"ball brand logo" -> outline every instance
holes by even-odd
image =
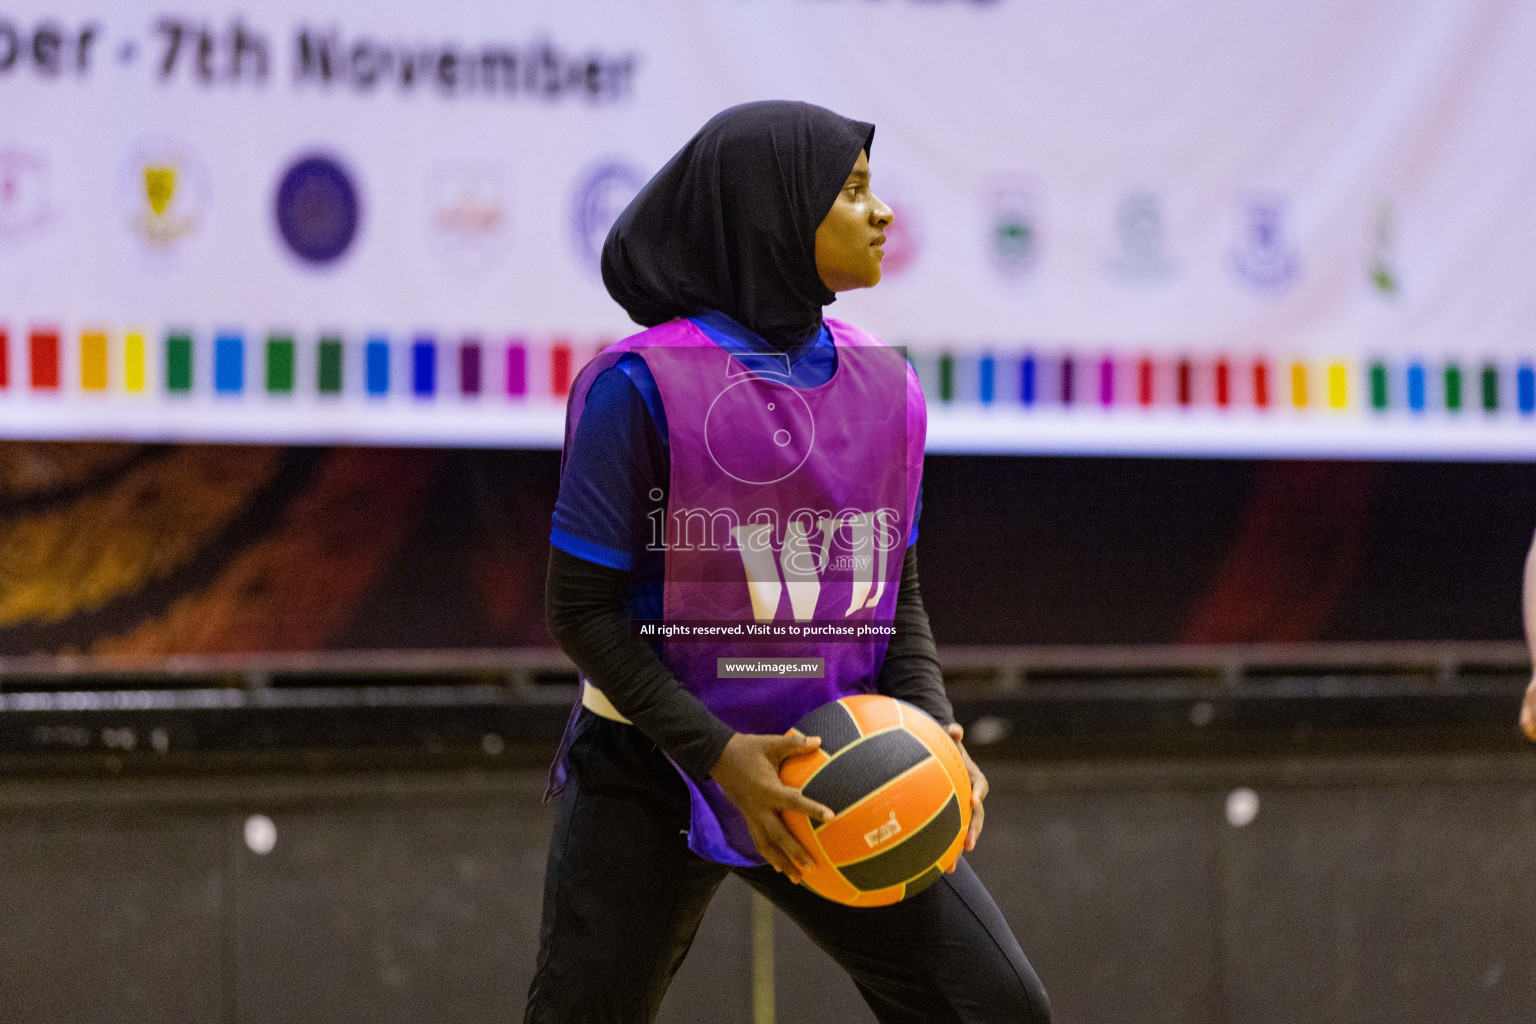
[[[1037,265],[1040,244],[1038,206],[1034,190],[1025,182],[1006,182],[992,186],[987,198],[986,237],[989,262],[1000,277],[1009,280],[1019,279],[1028,275]]]
[[[578,178],[572,195],[571,224],[573,240],[580,262],[594,272],[599,270],[602,246],[613,223],[645,184],[646,178],[633,164],[620,159],[608,158],[589,166]]]
[[[1112,272],[1125,279],[1147,281],[1165,278],[1173,271],[1173,265],[1166,252],[1166,225],[1161,203],[1157,194],[1146,190],[1132,190],[1124,195],[1116,207],[1115,226],[1120,250],[1111,262]]]
[[[1254,288],[1262,291],[1277,292],[1287,289],[1298,279],[1301,271],[1301,258],[1287,235],[1288,204],[1284,197],[1273,193],[1255,193],[1244,198],[1242,206],[1242,236],[1233,254],[1233,266],[1238,275]]]
[[[347,252],[355,239],[361,220],[361,205],[353,177],[340,161],[327,155],[311,154],[298,159],[282,176],[275,197],[275,216],[280,235],[292,253],[307,264],[321,266],[335,262]]]
[[[0,242],[18,241],[43,230],[55,217],[49,195],[50,178],[46,158],[34,152],[15,148],[0,148]]]
[[[128,226],[149,253],[168,254],[199,229],[204,218],[210,192],[207,173],[202,164],[188,148],[170,140],[152,140],[140,144],[127,156],[120,174],[118,187],[119,203],[127,219]]]
[[[868,848],[873,849],[901,833],[902,829],[893,810],[890,814],[889,820],[863,835]]]
[[[510,218],[507,181],[509,176],[502,166],[491,164],[447,164],[436,168],[428,179],[426,206],[429,232],[442,256],[459,271],[473,275],[495,264],[504,254],[510,230]]]

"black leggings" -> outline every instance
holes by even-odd
[[[686,848],[687,790],[663,755],[637,730],[584,712],[570,752],[572,770],[560,802],[549,854],[538,959],[524,1024],[647,1024],[655,1019],[668,985],[683,961],[714,891],[731,870],[770,900],[848,972],[881,1024],[1048,1024],[1051,1015],[1044,990],[991,897],[963,859],[956,870],[908,901],[881,908],[851,908],[822,899],[767,868],[735,869],[700,859]]]

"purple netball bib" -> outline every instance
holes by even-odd
[[[726,351],[686,319],[671,321],[608,348],[583,370],[573,388],[565,436],[571,443],[591,381],[626,352],[643,357],[657,384],[668,424],[671,470],[668,508],[651,523],[651,543],[665,547],[664,622],[687,627],[690,635],[662,640],[661,659],[691,692],[735,731],[782,734],[809,710],[840,697],[874,691],[884,655],[920,482],[927,415],[918,383],[902,355],[862,331],[829,318],[826,322],[839,357],[832,379],[817,388],[792,387],[783,355]],[[714,782],[698,784],[682,772],[693,797],[689,847],[712,861],[744,865],[761,864],[742,819]],[[741,675],[725,671],[722,658],[821,659],[820,678]]]

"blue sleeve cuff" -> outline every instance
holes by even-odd
[[[608,568],[625,571],[630,571],[633,567],[631,555],[627,552],[614,550],[575,536],[557,528],[552,528],[550,539],[552,545],[569,554]]]

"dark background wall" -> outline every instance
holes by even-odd
[[[993,761],[987,828],[974,860],[1052,995],[1058,1024],[1292,1024],[1297,1021],[1499,1024],[1529,1021],[1536,969],[1536,760],[1524,753],[1042,765]],[[192,1022],[196,1024],[465,1024],[518,1019],[533,966],[549,809],[538,802],[539,772],[490,773],[66,782],[0,783],[0,1016],[9,1024]],[[721,891],[662,1013],[667,1024],[751,1021],[748,891],[732,879]],[[849,981],[781,916],[776,935],[778,1022],[871,1022]],[[1244,828],[1229,826],[1222,811],[1229,788],[1252,785],[1261,800],[1258,816]],[[277,846],[263,857],[245,847],[241,826],[249,813],[268,814],[277,826]]]
[[[137,653],[545,645],[541,588],[559,463],[556,452],[163,446],[0,442],[0,654],[74,650]],[[1125,643],[1518,638],[1520,566],[1536,520],[1536,465],[1027,458],[930,456],[919,550],[930,614],[941,643]]]
[[[1482,464],[951,457],[928,458],[920,545],[925,591],[937,634],[948,643],[1112,643],[1516,639],[1521,636],[1519,596],[1522,565],[1536,522],[1536,465]]]

